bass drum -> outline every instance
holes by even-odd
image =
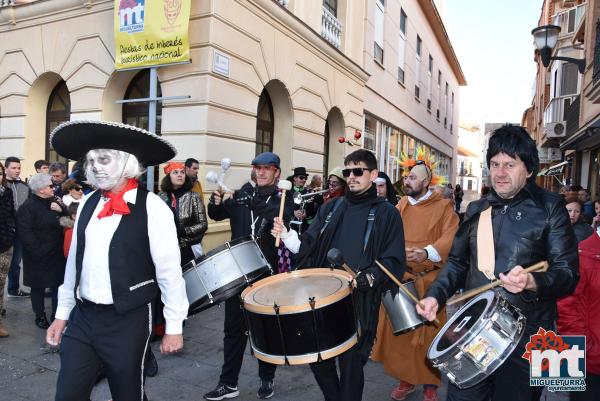
[[[271,268],[253,237],[242,237],[242,238],[229,242],[212,250],[200,258],[191,261],[183,266],[183,275],[186,285],[187,296],[190,304],[188,315],[192,315],[224,301],[233,296],[238,294],[248,285],[260,278],[271,273]]]
[[[516,347],[524,332],[525,326],[525,318],[520,311],[497,293],[493,291],[487,291],[474,298],[462,307],[443,327],[433,341],[428,351],[428,357],[436,368],[445,373],[449,380],[461,389],[474,386],[493,373],[508,357]]]
[[[262,279],[244,290],[241,296],[247,319],[252,350],[257,358],[268,363],[293,365],[310,363],[335,357],[352,347],[357,341],[357,326],[352,297],[351,276],[344,271],[324,268],[315,268],[283,273]]]

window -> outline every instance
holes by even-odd
[[[399,39],[398,46],[398,82],[404,84],[405,80],[405,58],[406,36],[406,15],[403,10],[401,10],[400,23]]]
[[[441,85],[442,75],[440,70],[438,70],[438,75],[437,84],[439,88]]]
[[[421,98],[420,97],[420,88],[418,84],[416,84],[415,87],[414,92],[415,90],[415,94],[414,94],[417,99]]]
[[[255,151],[257,155],[264,152],[273,150],[273,143],[274,123],[272,103],[267,91],[263,88],[259,101],[257,111],[256,140],[256,146]]]
[[[433,59],[431,55],[429,55],[428,71],[431,76],[433,69]]]
[[[417,35],[416,50],[417,59],[418,57],[420,60],[421,55],[422,45],[422,41],[420,37],[420,36]]]
[[[404,10],[401,9],[400,18],[400,31],[405,37],[406,35],[407,16],[404,11]]]
[[[328,11],[335,17],[337,18],[337,0],[323,0],[323,7]]]
[[[415,87],[414,94],[418,101],[420,98],[420,92],[421,78],[420,74],[421,70],[421,53],[422,43],[421,39],[419,35],[417,35],[416,48],[415,71]]]
[[[70,120],[71,114],[71,107],[69,91],[64,81],[60,81],[53,90],[48,101],[46,115],[46,138],[45,145],[46,149],[45,154],[45,158],[50,162],[57,162],[55,161],[66,163],[67,159],[59,155],[50,145],[49,138],[51,133],[56,127],[62,123]]]
[[[369,115],[365,115],[364,143],[364,148],[371,151],[375,152],[376,148],[376,140],[377,124],[377,120]]]
[[[379,63],[383,65],[383,59],[384,53],[383,49],[384,27],[384,9],[383,0],[377,0],[375,10],[375,21],[374,44],[374,59]]]
[[[561,96],[570,95],[574,95],[578,93],[578,80],[579,76],[577,64],[567,63],[562,63],[561,80],[561,88],[560,92]]]

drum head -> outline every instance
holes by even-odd
[[[429,359],[435,359],[450,349],[455,348],[456,344],[476,334],[473,331],[475,324],[480,321],[492,304],[495,294],[493,291],[488,291],[473,299],[465,305],[445,324],[436,337],[429,350],[428,355]]]
[[[345,271],[318,268],[320,269],[308,269],[275,275],[256,282],[242,293],[242,298],[245,308],[258,313],[275,314],[274,305],[278,305],[280,314],[302,312],[310,309],[310,300],[314,299],[316,309],[337,301],[350,293],[349,283],[353,278]]]

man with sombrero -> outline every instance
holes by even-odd
[[[182,324],[187,314],[188,302],[181,270],[177,233],[170,209],[159,197],[137,186],[137,178],[143,173],[143,167],[160,164],[174,157],[176,153],[172,145],[160,137],[141,129],[121,124],[106,122],[72,121],[61,125],[52,132],[50,143],[61,156],[76,160],[85,158],[86,180],[98,189],[85,197],[79,207],[66,269],[64,284],[60,287],[56,319],[48,329],[47,340],[50,345],[60,345],[61,363],[56,394],[56,401],[88,400],[100,366],[104,367],[114,401],[144,399],[143,361],[152,329],[152,301],[161,292],[167,331],[161,343],[161,353],[175,353],[183,347]]]

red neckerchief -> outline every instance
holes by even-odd
[[[126,192],[130,190],[138,187],[138,182],[134,179],[129,179],[125,188],[118,193],[114,193],[109,191],[103,191],[102,195],[108,199],[103,208],[97,216],[99,219],[117,214],[125,215],[130,213],[130,210],[128,206],[123,197]]]

